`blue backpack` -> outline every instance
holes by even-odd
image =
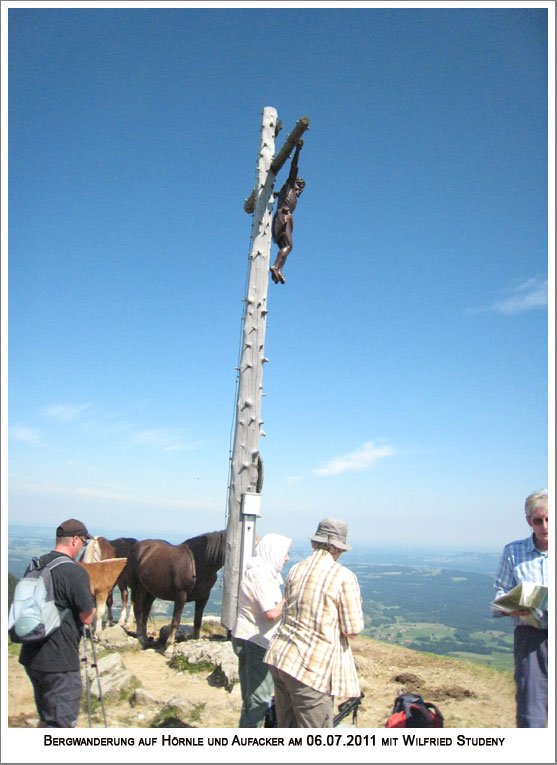
[[[54,601],[53,584],[51,570],[63,563],[74,563],[71,559],[61,556],[42,566],[38,558],[33,558],[29,572],[17,583],[14,592],[14,598],[9,612],[8,629],[12,641],[16,643],[30,643],[43,640],[59,627],[69,609],[60,610]]]

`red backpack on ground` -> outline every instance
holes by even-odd
[[[443,716],[435,705],[429,702],[425,702],[421,696],[411,693],[402,693],[395,700],[392,714],[387,721],[385,727],[388,728],[403,728],[407,727],[420,728],[440,728],[444,727]]]

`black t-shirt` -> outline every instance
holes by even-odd
[[[59,628],[55,629],[44,641],[22,644],[19,662],[35,670],[46,672],[76,671],[80,669],[79,644],[82,633],[82,624],[78,613],[94,608],[94,603],[90,589],[89,575],[84,568],[74,563],[71,558],[63,553],[53,551],[40,557],[41,564],[46,564],[59,557],[64,557],[72,563],[59,565],[51,571],[55,602],[60,609],[69,608]]]

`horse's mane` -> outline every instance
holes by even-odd
[[[105,537],[100,535],[93,538],[86,547],[84,553],[80,559],[84,562],[94,562],[99,561],[107,557],[127,557],[128,552],[131,547],[137,540],[133,538],[120,537],[113,540],[109,540]]]
[[[97,562],[101,560],[101,549],[99,541],[99,537],[94,537],[89,543],[85,549],[81,557],[81,561],[85,563]]]
[[[201,558],[211,565],[222,565],[224,558],[226,535],[226,530],[218,531],[208,532],[186,540],[183,544],[187,544],[193,554],[197,563]]]
[[[109,541],[114,546],[116,546],[118,542],[119,543],[127,543],[132,544],[138,541],[136,538],[134,538],[120,537]]]
[[[114,552],[115,557],[127,557],[133,545],[137,542],[136,538],[119,537],[119,538],[114,539],[109,542]]]

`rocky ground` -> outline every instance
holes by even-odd
[[[112,627],[95,647],[102,684],[107,727],[116,728],[177,727],[237,728],[241,704],[235,658],[220,626],[214,623],[205,628],[200,641],[192,641],[189,635],[190,628],[184,628],[182,639],[166,652],[157,643],[161,625],[152,622],[150,627],[151,647],[141,650],[137,641],[118,627]],[[403,690],[416,692],[439,707],[449,728],[514,728],[514,685],[511,675],[480,665],[419,652],[365,638],[357,638],[351,643],[365,697],[359,709],[357,724],[359,728],[382,728],[391,712],[394,699]],[[37,722],[31,686],[17,658],[17,646],[10,646],[8,658],[8,726],[13,727],[35,727]],[[91,689],[91,727],[105,727],[99,698],[96,671],[90,665]],[[78,727],[90,727],[85,694]]]

